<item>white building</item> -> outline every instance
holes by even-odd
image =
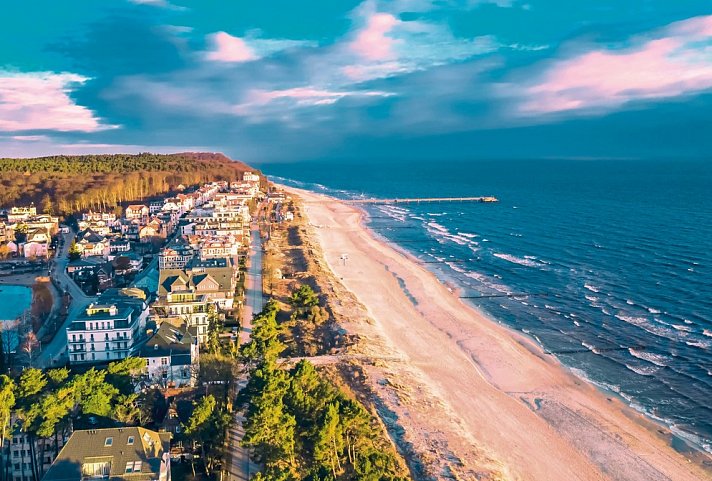
[[[144,299],[134,297],[134,293],[129,290],[108,290],[99,299],[97,303],[90,304],[82,314],[75,319],[67,329],[67,352],[70,364],[92,363],[112,361],[128,357],[137,341],[142,337],[145,331],[145,325],[148,314],[148,307]]]

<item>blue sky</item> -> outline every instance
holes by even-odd
[[[75,0],[63,2],[43,0],[9,3],[2,8],[5,21],[0,32],[0,155],[17,156],[70,153],[203,150],[221,151],[250,163],[334,159],[613,157],[631,158],[710,157],[712,150],[712,5],[706,0],[600,0],[596,2],[541,0],[410,0],[229,2],[210,0]]]

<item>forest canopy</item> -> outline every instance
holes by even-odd
[[[220,153],[200,153],[187,152],[172,154],[156,154],[152,153],[87,155],[68,156],[64,155],[22,159],[12,158],[0,158],[0,206],[35,203],[43,211],[66,214],[86,209],[110,209],[123,202],[140,200],[169,192],[180,184],[189,185],[218,180],[237,180],[243,172],[253,170],[244,163],[232,160]]]

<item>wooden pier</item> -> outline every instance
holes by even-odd
[[[411,203],[455,202],[478,202],[485,203],[498,202],[498,198],[491,196],[482,196],[478,197],[441,197],[419,198],[402,198],[380,199],[376,198],[360,199],[343,200],[344,203],[351,204],[388,204]]]

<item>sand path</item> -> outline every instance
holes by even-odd
[[[370,344],[371,353],[405,361],[380,363],[369,371],[397,423],[405,430],[404,440],[424,459],[426,477],[448,478],[465,476],[474,479],[512,479],[553,481],[592,480],[689,480],[712,479],[710,472],[701,466],[700,461],[711,462],[707,456],[692,461],[669,447],[669,433],[621,403],[575,377],[531,341],[489,319],[463,303],[421,265],[375,238],[361,223],[362,214],[357,209],[319,195],[295,189],[288,189],[302,197],[313,235],[320,245],[330,269],[367,309],[371,322],[357,322],[345,328],[356,331]],[[399,386],[398,394],[389,400],[384,385]],[[353,317],[358,317],[356,306],[343,305],[341,309],[353,309]]]

